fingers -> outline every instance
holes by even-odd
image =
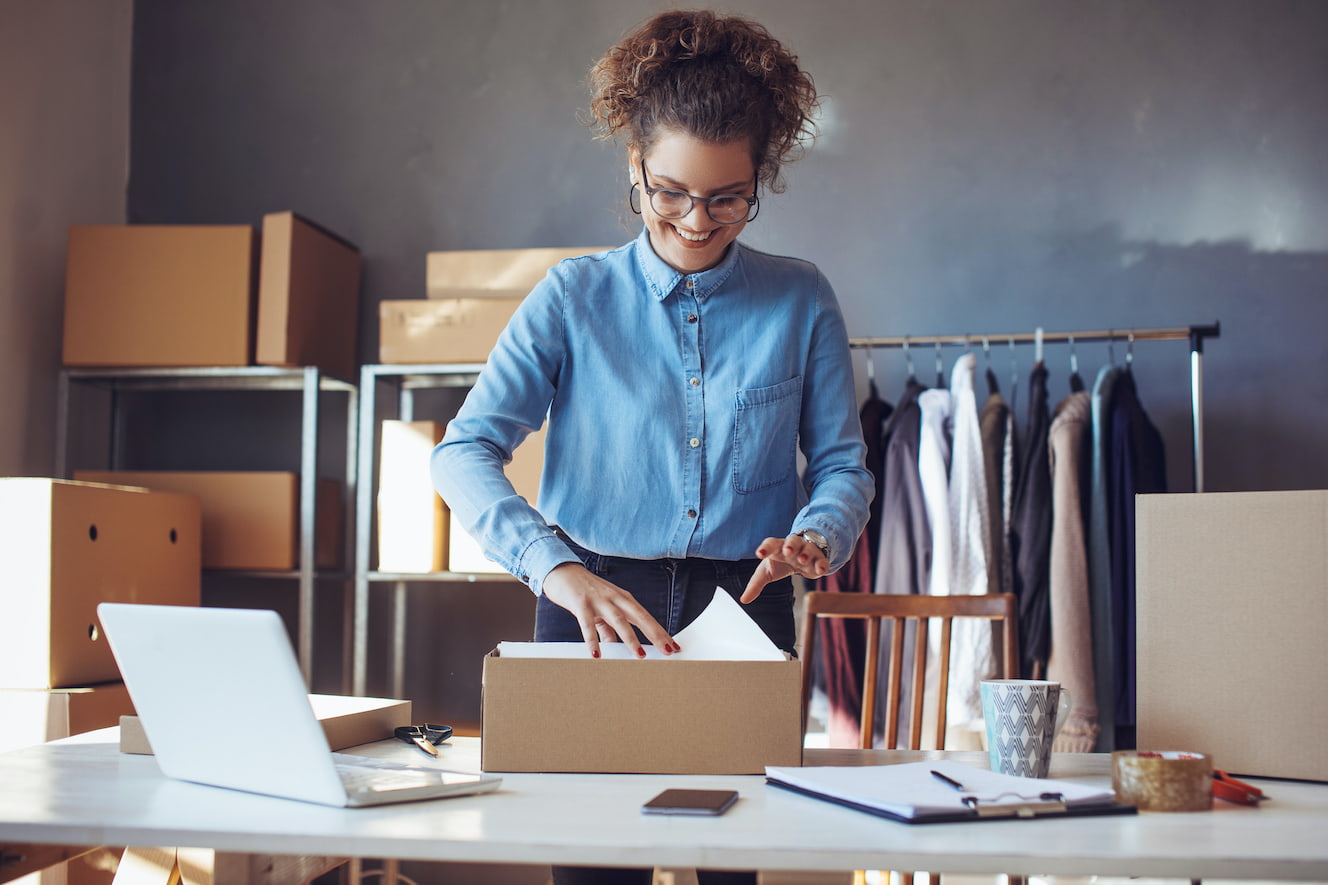
[[[593,574],[580,565],[568,563],[554,569],[544,580],[543,592],[549,600],[566,609],[576,617],[591,656],[600,657],[600,643],[620,641],[627,645],[632,655],[642,659],[646,654],[637,635],[638,628],[648,641],[668,655],[681,649],[668,633],[631,594]]]
[[[748,603],[758,597],[766,584],[796,573],[812,580],[823,576],[829,571],[829,563],[821,549],[795,534],[782,539],[773,537],[765,539],[757,548],[756,556],[764,561],[757,569],[740,599]]]

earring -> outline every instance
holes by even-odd
[[[636,182],[632,182],[627,198],[629,207],[634,214],[640,216],[642,212],[639,202],[638,186]]]

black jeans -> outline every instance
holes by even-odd
[[[629,592],[672,635],[695,620],[710,602],[715,588],[720,587],[737,600],[761,560],[755,559],[728,561],[697,559],[670,559],[640,560],[601,555],[585,549],[557,529],[559,536],[581,560],[589,571]],[[786,578],[766,586],[759,598],[742,607],[778,648],[795,655],[794,594],[792,579]],[[541,595],[538,600],[535,628],[535,641],[583,641],[581,629],[574,616]]]
[[[724,561],[696,559],[638,560],[600,555],[579,546],[561,531],[557,532],[591,572],[630,592],[672,635],[695,619],[708,605],[717,586],[738,599],[760,560]],[[767,585],[759,598],[743,607],[777,647],[795,654],[795,635],[792,579],[788,578]],[[654,870],[556,866],[552,867],[554,885],[650,885]],[[575,616],[541,596],[538,600],[535,629],[535,641],[580,641],[584,638]],[[707,870],[697,870],[698,885],[756,885],[756,872]]]

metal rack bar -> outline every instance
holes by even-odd
[[[1155,341],[1184,340],[1189,342],[1191,353],[1191,401],[1193,444],[1194,484],[1196,493],[1204,490],[1202,375],[1203,343],[1206,339],[1220,337],[1220,323],[1174,327],[1073,331],[997,333],[968,333],[937,335],[850,338],[849,345],[852,349],[907,348],[916,345],[956,345],[968,348],[975,343],[994,342],[1014,344],[1070,342],[1077,343],[1096,341]]]
[[[355,464],[357,390],[354,384],[322,373],[317,367],[226,366],[200,367],[62,368],[58,380],[58,407],[55,460],[57,477],[71,477],[70,452],[72,405],[72,389],[75,384],[104,390],[109,398],[108,465],[112,470],[122,467],[125,427],[122,394],[130,392],[188,391],[293,391],[301,395],[300,508],[299,565],[292,571],[248,572],[255,577],[294,578],[298,581],[296,643],[300,665],[307,684],[312,684],[315,619],[315,583],[319,578],[316,560],[316,495],[318,484],[319,395],[327,391],[347,394],[347,502],[354,500],[356,477],[350,470]],[[348,538],[355,528],[348,525]],[[226,572],[233,577],[242,573]]]
[[[370,564],[375,478],[375,456],[379,426],[378,406],[379,384],[390,394],[393,414],[403,420],[412,420],[414,413],[414,390],[434,388],[473,386],[484,365],[472,363],[450,364],[367,364],[361,367],[357,482],[355,513],[354,568],[351,637],[351,694],[363,695],[367,689],[369,632],[369,590],[373,583],[392,583],[390,680],[392,696],[400,696],[404,680],[405,619],[407,583],[416,581],[463,582],[482,580],[513,580],[508,576],[469,575],[449,572],[403,575],[372,570]]]

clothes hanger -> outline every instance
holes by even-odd
[[[1018,387],[1018,373],[1019,369],[1018,364],[1015,338],[1011,336],[1008,342],[1011,364],[1011,387],[1008,405],[1013,414],[1016,407],[1016,403]]]
[[[916,377],[915,368],[910,349],[910,344],[907,336],[905,335],[902,346],[908,374],[908,382],[912,383],[916,383]]]
[[[1084,383],[1079,373],[1077,355],[1075,348],[1074,335],[1068,335],[1068,339],[1070,358],[1070,363],[1071,373],[1069,381],[1071,392],[1079,392],[1084,390]]]
[[[985,375],[989,391],[989,395],[996,395],[1000,392],[998,383],[994,372],[991,365],[990,348],[990,342],[988,336],[983,336],[982,343],[984,353]]]
[[[947,386],[945,382],[943,362],[941,351],[941,342],[936,340],[935,345],[936,368],[937,374],[937,387],[943,390]]]
[[[874,354],[874,349],[868,346],[867,353],[866,374],[868,385],[868,395],[870,399],[875,399],[879,398],[878,388],[876,384]]]

